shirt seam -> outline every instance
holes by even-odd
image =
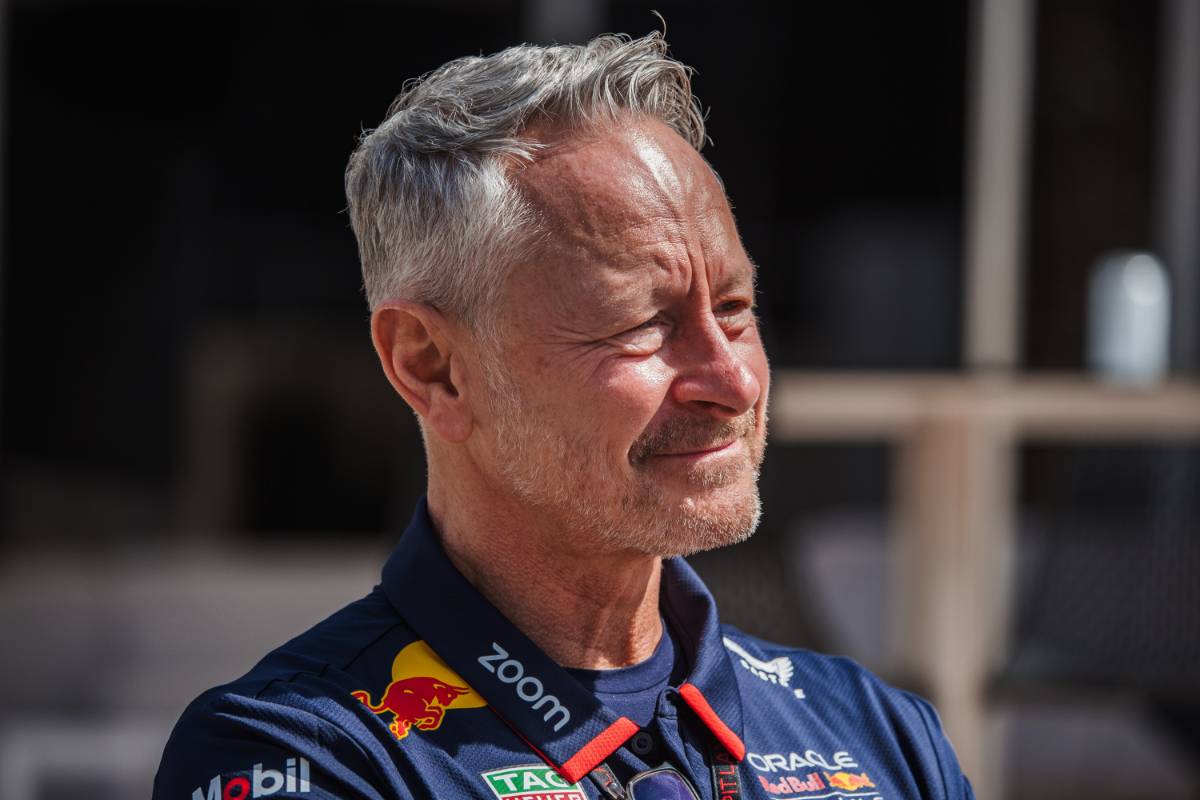
[[[308,675],[315,677],[322,677],[329,668],[333,666],[333,662],[324,661],[318,669],[300,669],[295,671],[288,676],[276,676],[269,679],[251,696],[257,700],[276,682],[286,683],[292,683],[301,676]],[[357,650],[338,670],[344,671],[350,668],[364,653],[398,628],[406,624],[402,619],[387,628],[377,636]]]
[[[911,695],[905,694],[907,700],[914,707],[922,721],[926,736],[929,741],[937,767],[937,771],[941,784],[941,793],[943,797],[949,797],[948,792],[949,785],[947,772],[940,753],[937,740],[934,736],[927,713]]]

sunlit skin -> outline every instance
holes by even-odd
[[[430,511],[452,562],[502,611],[553,658],[568,667],[607,668],[637,663],[650,655],[662,634],[657,603],[661,557],[723,545],[747,536],[758,520],[757,471],[764,446],[769,375],[754,313],[754,269],[741,244],[723,189],[699,155],[672,130],[656,121],[628,119],[610,129],[586,134],[530,131],[550,147],[512,176],[541,218],[548,235],[510,277],[503,295],[499,352],[482,345],[456,320],[408,301],[382,305],[373,316],[373,336],[388,378],[423,419],[427,442]]]

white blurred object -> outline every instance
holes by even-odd
[[[1103,255],[1093,269],[1090,287],[1088,353],[1090,366],[1098,375],[1112,382],[1130,386],[1145,386],[1158,382],[1165,375],[1168,363],[1170,308],[1170,290],[1165,268],[1155,256],[1144,252],[1116,252]]]

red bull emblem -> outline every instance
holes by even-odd
[[[825,772],[825,777],[830,787],[848,790],[853,790],[868,787],[874,788],[875,784],[873,783],[865,772],[857,774],[840,771],[831,775]]]
[[[355,691],[351,694],[377,715],[392,714],[392,720],[389,727],[397,740],[403,740],[414,727],[419,730],[433,730],[440,727],[448,710],[486,706],[484,699],[434,653],[424,641],[416,641],[403,648],[394,659],[392,667],[392,680],[381,695],[378,703],[372,702],[370,692],[361,690]]]

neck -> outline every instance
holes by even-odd
[[[575,551],[568,547],[568,538],[542,515],[531,513],[515,500],[498,504],[494,497],[485,510],[462,493],[442,490],[431,474],[428,509],[452,564],[485,596],[550,657],[565,668],[606,669],[632,665],[651,657],[663,632],[658,608],[661,559],[647,554]]]

